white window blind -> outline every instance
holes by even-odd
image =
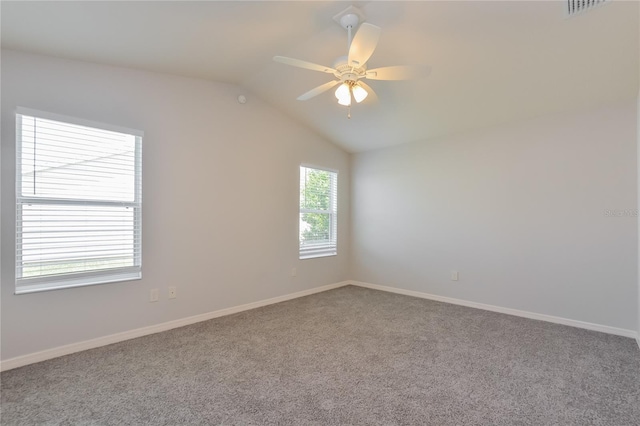
[[[337,172],[302,166],[300,166],[300,209],[299,232],[299,259],[305,259],[333,255],[337,255]]]
[[[141,278],[141,132],[119,129],[109,126],[69,119],[30,110],[19,110],[16,116],[17,129],[16,202],[16,293],[23,293]]]

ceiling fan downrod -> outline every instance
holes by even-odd
[[[347,30],[348,34],[347,53],[351,46],[352,41],[353,37],[352,30],[357,26],[359,22],[359,18],[357,14],[353,13],[347,13],[340,18],[340,22],[341,26]]]

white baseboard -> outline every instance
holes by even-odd
[[[43,361],[70,354],[156,333],[192,324],[265,306],[314,294],[341,287],[350,284],[345,281],[272,298],[202,314],[154,325],[114,334],[54,348],[8,359],[0,362],[0,371],[4,371]]]
[[[637,341],[640,347],[640,337],[637,332],[631,330],[607,326],[559,317],[513,309],[447,297],[409,290],[355,281],[349,281],[350,284],[357,286],[415,297],[437,301],[479,309],[517,316],[531,319],[544,321],[559,324],[616,335],[633,338]]]

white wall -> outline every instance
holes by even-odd
[[[637,153],[638,159],[637,170],[637,174],[638,182],[637,180],[638,200],[638,212],[640,212],[640,90],[637,99],[637,117],[636,121],[637,125]],[[637,307],[638,313],[637,333],[638,332],[637,342],[640,347],[640,213],[638,219],[638,247],[639,255],[637,259],[638,273],[637,287],[638,299]],[[640,20],[640,7],[639,9],[639,22]],[[640,82],[640,72],[639,74],[639,84]],[[638,53],[640,54],[640,49]]]
[[[638,216],[638,249],[639,251],[637,260],[638,272],[637,288],[638,298],[637,305],[638,315],[637,322],[638,320],[637,327],[638,336],[637,339],[638,344],[640,347],[640,214]],[[637,140],[637,152],[638,166],[640,166],[640,91],[637,100],[637,130],[636,134]],[[637,207],[639,213],[640,211],[640,168],[637,168],[637,177],[638,203]]]
[[[639,255],[637,259],[638,272],[637,287],[638,298],[637,305],[638,314],[637,323],[637,331],[638,333],[637,342],[640,347],[640,213],[638,216],[638,247]],[[636,121],[637,127],[637,131],[636,135],[637,139],[637,150],[638,166],[640,167],[640,90],[637,99],[637,117]],[[637,169],[637,176],[638,206],[638,212],[640,212],[640,168]],[[638,76],[640,84],[640,72]],[[640,17],[640,8],[639,10],[639,19]]]
[[[349,198],[349,154],[297,124],[249,94],[245,106],[236,102],[241,89],[232,85],[51,58],[2,50],[2,169],[1,356],[3,360],[55,347],[343,281],[348,278]],[[143,130],[143,280],[15,296],[14,291],[15,167],[15,134],[14,113],[17,106],[30,108]],[[299,166],[301,162],[339,169],[339,256],[303,261],[297,260],[297,241]],[[148,303],[150,288],[161,289],[161,301]],[[178,299],[167,301],[167,286],[177,286]],[[289,277],[290,267],[297,267],[298,277]]]
[[[574,114],[549,116],[468,134],[358,154],[352,158],[352,278],[361,281],[630,330],[637,328],[637,222],[632,211],[637,207],[636,102],[632,101]],[[626,210],[623,217],[606,217],[605,210]],[[461,278],[456,282],[450,281],[450,270],[458,270]]]

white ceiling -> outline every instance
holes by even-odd
[[[2,47],[62,57],[234,83],[246,88],[249,100],[253,93],[349,151],[356,152],[417,140],[422,140],[555,112],[581,109],[637,96],[639,79],[638,2],[614,0],[583,15],[568,19],[564,16],[565,1],[318,2],[234,1],[90,2],[1,2]],[[352,108],[352,119],[348,120],[346,108],[338,105],[331,90],[306,102],[296,101],[297,96],[333,78],[327,74],[291,67],[271,61],[274,55],[288,56],[330,66],[336,57],[346,54],[346,32],[331,18],[352,3],[363,9],[369,22],[382,27],[382,36],[368,68],[402,64],[422,64],[432,66],[431,76],[417,81],[368,81],[378,94],[378,103],[368,100]]]

